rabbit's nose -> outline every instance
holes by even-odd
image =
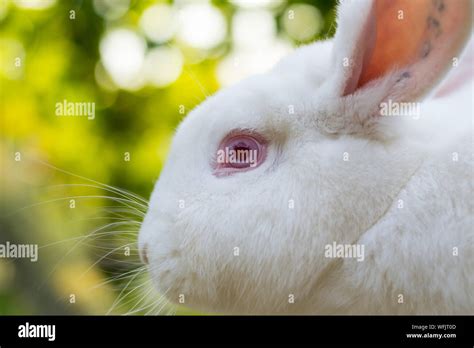
[[[142,248],[139,249],[139,253],[141,261],[145,264],[147,264],[149,263],[147,253],[148,249],[148,245],[146,244],[144,244]]]

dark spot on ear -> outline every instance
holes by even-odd
[[[411,77],[411,75],[409,71],[405,71],[405,73],[404,71],[396,81],[396,83],[397,83],[404,79]]]
[[[421,51],[421,58],[425,58],[430,54],[431,48],[431,43],[428,41],[426,41],[423,45]]]
[[[440,24],[440,22],[435,18],[431,16],[430,15],[427,19],[427,24],[430,29],[433,28],[439,28]]]
[[[433,4],[437,11],[442,12],[444,11],[445,7],[444,1],[442,0],[433,0]]]
[[[433,17],[434,16],[429,16],[427,19],[427,25],[428,29],[435,32],[435,37],[438,37],[441,33],[441,25],[440,21]]]

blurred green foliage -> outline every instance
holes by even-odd
[[[271,14],[275,25],[277,38],[295,47],[302,43],[286,33],[283,19],[295,4],[310,4],[321,15],[318,30],[306,37],[305,42],[332,36],[334,31],[334,1],[269,1],[270,5],[250,8],[242,1],[213,0],[211,5],[226,19],[226,38],[210,49],[196,49],[174,37],[158,44],[146,38],[140,26],[141,15],[156,1],[91,1],[71,0],[51,2],[47,0],[13,1],[0,0],[0,63],[1,111],[0,121],[1,209],[0,242],[36,243],[40,245],[40,260],[37,264],[26,260],[0,260],[0,314],[123,313],[166,313],[161,300],[145,308],[143,297],[151,285],[144,275],[134,277],[139,266],[135,242],[141,214],[136,215],[123,202],[102,196],[121,197],[118,192],[108,192],[104,187],[66,186],[81,184],[100,186],[50,167],[46,163],[75,174],[148,197],[165,161],[173,132],[186,113],[221,86],[216,72],[220,64],[234,49],[232,20],[238,11],[265,11]],[[178,47],[184,58],[184,65],[178,79],[161,88],[148,84],[129,89],[115,85],[102,62],[100,44],[107,32],[115,28],[127,28],[146,40],[147,50],[162,46]],[[95,117],[92,121],[82,117],[56,117],[55,104],[64,100],[95,103]],[[109,18],[97,9],[117,9],[119,4],[125,4],[127,10],[116,18]],[[190,4],[206,2],[196,1],[161,1],[177,11]],[[99,227],[133,218],[137,223],[110,226],[88,238],[83,238]],[[38,2],[45,7],[41,9],[24,8]],[[193,313],[180,308],[177,313]]]

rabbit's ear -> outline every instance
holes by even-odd
[[[470,35],[472,24],[472,0],[356,0],[342,0],[338,12],[338,27],[334,41],[334,75],[333,93],[344,96],[354,93],[376,79],[388,77],[392,71],[399,75],[393,81],[395,90],[397,82],[404,80],[403,89],[396,90],[397,99],[413,99],[426,93],[435,85],[452,63]]]

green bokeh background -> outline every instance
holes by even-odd
[[[140,266],[135,243],[141,214],[135,214],[129,203],[110,199],[102,196],[121,197],[119,192],[109,192],[99,185],[68,173],[128,190],[148,199],[165,160],[174,130],[188,111],[221,87],[216,76],[216,68],[233,48],[231,21],[240,4],[224,1],[211,1],[226,18],[228,29],[227,39],[211,49],[198,51],[173,38],[162,44],[178,47],[184,54],[184,68],[176,81],[164,88],[148,86],[132,91],[116,87],[106,88],[97,82],[96,71],[100,59],[99,44],[107,29],[125,27],[143,35],[139,27],[140,14],[157,1],[130,1],[128,11],[117,19],[109,20],[99,15],[92,1],[59,1],[41,10],[26,9],[10,1],[0,0],[0,69],[1,104],[0,124],[1,206],[0,243],[37,243],[40,247],[39,261],[0,259],[0,314],[195,314],[190,309],[167,306],[152,289],[145,273],[134,273]],[[265,11],[271,11],[277,26],[278,36],[293,46],[332,36],[334,31],[334,1],[283,1]],[[320,31],[303,42],[291,38],[280,25],[290,6],[303,3],[310,4],[319,10],[323,19]],[[64,100],[95,102],[96,113],[94,121],[81,117],[56,117],[55,104]],[[177,8],[202,1],[160,1]],[[113,222],[121,222],[99,231],[104,234],[90,232]],[[160,46],[147,40],[148,48]],[[75,10],[75,19],[70,19],[70,10]],[[21,66],[13,65],[18,57]],[[191,58],[197,55],[202,58],[197,61]],[[127,152],[131,160],[124,160]],[[137,220],[128,225],[127,220]]]

